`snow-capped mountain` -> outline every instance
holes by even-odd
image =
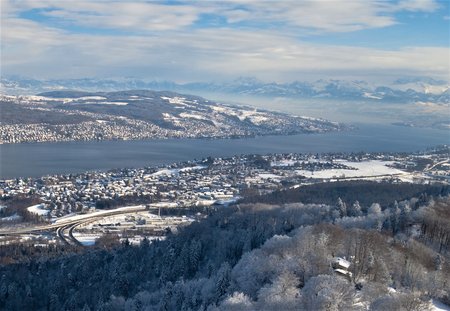
[[[201,82],[181,84],[168,81],[147,81],[131,78],[117,80],[109,79],[79,79],[49,80],[45,81],[13,77],[1,79],[1,89],[4,94],[34,94],[41,92],[65,89],[79,90],[95,92],[100,91],[116,91],[126,89],[149,89],[154,90],[184,92],[198,95],[215,93],[272,97],[307,98],[329,98],[336,99],[386,101],[405,102],[423,102],[450,103],[449,86],[448,82],[426,78],[404,78],[396,80],[390,85],[373,85],[365,81],[357,80],[350,81],[346,80],[323,79],[312,82],[295,81],[290,83],[266,83],[253,78],[240,78],[230,82],[222,83],[205,83]]]
[[[448,82],[441,80],[436,80],[431,78],[423,77],[416,77],[414,78],[408,78],[398,79],[393,83],[392,87],[398,90],[404,91],[411,90],[420,93],[438,95],[442,95],[446,93],[450,89],[450,85]]]

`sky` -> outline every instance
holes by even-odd
[[[393,1],[365,0],[294,0],[240,0],[218,1],[211,0],[189,1],[33,0],[1,0],[1,76],[17,75],[40,79],[81,78],[122,78],[131,77],[149,80],[168,80],[181,83],[199,81],[228,81],[241,77],[252,77],[268,82],[305,81],[319,79],[358,79],[383,82],[402,77],[424,76],[450,81],[450,0],[397,0]]]

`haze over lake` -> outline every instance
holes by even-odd
[[[12,144],[0,145],[0,178],[4,179],[19,177],[36,177],[49,174],[72,173],[77,173],[89,170],[104,170],[116,168],[152,166],[203,158],[209,156],[226,157],[238,154],[264,153],[290,153],[357,152],[361,151],[372,152],[396,152],[417,151],[442,144],[450,144],[450,135],[448,131],[423,128],[413,128],[389,125],[360,124],[356,130],[335,133],[319,134],[305,134],[289,136],[272,136],[238,139],[220,139],[216,140],[200,139],[171,139],[165,140],[78,142],[46,143]]]

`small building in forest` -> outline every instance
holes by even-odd
[[[334,272],[344,276],[350,279],[351,279],[352,275],[353,274],[349,271],[350,265],[351,267],[351,262],[341,257],[334,257],[331,263],[332,269],[333,267]]]

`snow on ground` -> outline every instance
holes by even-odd
[[[38,205],[34,205],[27,208],[28,212],[41,216],[46,216],[51,211],[45,209],[45,204],[36,204]]]
[[[232,113],[232,110],[225,107],[219,106],[212,106],[211,108],[216,111],[220,112],[224,112],[229,114]]]
[[[179,116],[183,118],[188,118],[200,120],[208,120],[205,116],[197,114],[187,113],[180,113]]]
[[[6,208],[6,206],[2,205],[0,205],[0,211]]]
[[[202,165],[196,165],[198,166],[188,167],[187,167],[179,169],[180,172],[184,172],[188,171],[199,170],[204,169],[207,167]]]
[[[32,95],[28,95],[30,96],[20,96],[22,97],[30,100],[39,101],[55,101],[68,100],[68,98],[63,99],[61,98],[50,98],[42,96]]]
[[[431,306],[430,310],[433,311],[450,311],[450,306],[443,303],[435,299],[432,299],[431,302]]]
[[[315,121],[319,121],[324,119],[322,119],[313,117],[307,116],[296,116],[298,117],[305,120]]]
[[[81,100],[104,100],[108,98],[101,96],[87,96],[75,98],[57,98],[41,96],[36,96],[32,95],[30,96],[23,96],[26,98],[30,100],[39,101],[62,101],[65,103]]]
[[[180,172],[185,172],[189,171],[205,169],[207,167],[205,166],[198,165],[198,166],[189,167],[185,167],[180,169],[162,169],[150,175],[154,176],[167,175],[169,176],[176,175]]]
[[[285,159],[286,160],[276,161],[278,162],[273,162],[272,161],[271,166],[292,166],[298,161],[296,160],[289,160]]]
[[[101,96],[83,96],[85,97],[74,98],[77,100],[104,100],[108,98]]]
[[[165,121],[169,121],[174,123],[175,124],[180,124],[180,120],[177,116],[176,118],[175,116],[168,113],[162,113],[162,115]]]
[[[230,107],[216,106],[212,106],[211,108],[217,112],[226,114],[230,116],[234,116],[239,118],[241,122],[242,121],[246,119],[250,120],[253,124],[258,125],[267,121],[270,119],[267,115],[267,114],[263,112],[259,112],[255,110],[242,110],[234,109]]]
[[[169,176],[174,175],[178,173],[178,170],[176,169],[164,169],[160,170],[150,175],[154,176],[167,175]]]
[[[129,100],[134,101],[141,100],[141,97],[139,96],[133,95],[129,97]]]
[[[82,245],[87,246],[91,246],[95,244],[96,239],[100,238],[101,236],[102,235],[88,234],[82,234],[74,232],[73,235]]]
[[[215,202],[216,204],[216,200],[197,200],[195,203],[196,206],[210,206],[214,204]]]
[[[128,239],[128,242],[133,245],[140,245],[140,244],[144,239],[145,237],[141,236],[136,236],[132,238],[128,237],[129,238],[122,238],[121,237],[120,242],[123,242]],[[165,239],[165,237],[157,236],[150,236],[146,238],[151,242],[155,240],[161,241]]]
[[[301,170],[296,170],[297,174],[312,178],[333,178],[340,177],[340,178],[347,177],[345,178],[354,177],[366,177],[383,175],[406,174],[405,172],[398,169],[386,166],[394,162],[374,160],[359,162],[352,162],[345,160],[338,160],[334,163],[339,163],[345,165],[349,167],[355,168],[355,170],[347,169],[331,169],[315,171]]]
[[[240,111],[236,111],[238,112],[233,111],[233,114],[237,116],[242,122],[246,119],[248,119],[253,123],[257,125],[266,121],[269,120],[269,119],[265,113],[249,110],[244,110]]]
[[[249,118],[252,123],[256,125],[258,125],[265,122],[269,120],[269,118],[265,116],[261,115],[253,115],[255,116],[250,116]]]
[[[23,217],[19,216],[21,215],[15,214],[14,215],[6,217],[4,217],[0,218],[0,222],[7,222],[12,221],[19,220]]]
[[[84,102],[80,104],[86,104],[93,105],[91,104],[102,105],[117,105],[121,106],[128,105],[128,102],[124,102],[116,101],[118,102],[104,101],[95,102],[87,101],[89,102]]]
[[[237,117],[238,115],[238,118],[242,121],[246,119],[246,118],[255,114],[255,112],[253,111],[239,111]]]
[[[186,103],[185,102],[186,98],[180,97],[172,97],[174,98],[166,97],[162,96],[161,99],[168,101],[171,104],[186,105]]]
[[[398,291],[396,289],[392,287],[389,287],[387,288],[390,293],[395,293]]]

